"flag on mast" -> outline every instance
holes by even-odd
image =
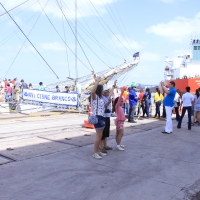
[[[139,52],[136,52],[133,56],[134,58],[139,57]]]

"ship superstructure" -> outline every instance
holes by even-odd
[[[179,56],[172,59],[168,58],[164,59],[168,64],[165,68],[164,77],[165,81],[169,82],[171,80],[175,81],[176,85],[176,87],[182,91],[185,91],[185,86],[190,86],[193,93],[199,86],[200,88],[200,40],[198,39],[194,39],[196,40],[192,40],[191,47],[191,51],[185,54],[179,55]]]

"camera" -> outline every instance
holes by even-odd
[[[105,113],[111,113],[111,110],[107,108],[105,109]]]

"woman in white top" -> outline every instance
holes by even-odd
[[[91,94],[92,102],[91,100],[92,108],[92,114],[97,116],[98,120],[98,124],[94,124],[96,132],[96,136],[94,144],[94,152],[93,157],[97,159],[101,159],[103,155],[104,156],[108,154],[105,153],[101,153],[99,148],[102,136],[103,131],[105,127],[105,107],[106,107],[111,103],[111,99],[106,103],[104,103],[103,96],[103,85],[101,85],[98,83],[102,80],[101,79],[100,77],[96,77],[96,75],[94,76],[95,80],[95,84],[92,90]]]
[[[194,112],[193,121],[192,125],[194,125],[195,121],[197,120],[199,127],[200,125],[200,95],[198,89],[197,89],[195,94],[194,97]]]

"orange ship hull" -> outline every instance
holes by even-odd
[[[165,81],[165,84],[168,85],[170,81],[174,81],[176,85],[176,89],[178,89],[182,92],[184,92],[187,90],[185,89],[188,85],[191,89],[191,93],[195,93],[196,91],[196,89],[200,88],[200,78],[192,78],[190,79],[181,79],[169,80]]]

